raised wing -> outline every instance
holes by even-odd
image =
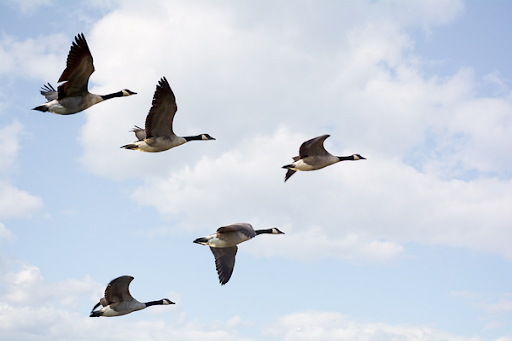
[[[243,234],[249,238],[252,238],[256,236],[256,234],[254,230],[250,224],[246,223],[235,223],[237,224],[232,224],[227,226],[221,227],[217,230],[218,233],[239,232]]]
[[[129,291],[129,285],[134,278],[135,277],[129,276],[121,276],[111,281],[107,287],[105,291],[105,301],[106,305],[110,305],[110,304],[124,301],[128,301],[133,299]]]
[[[174,135],[172,127],[173,121],[177,108],[175,97],[165,77],[163,77],[159,82],[156,88],[153,99],[151,108],[145,122],[145,128],[146,138],[162,136],[170,136]]]
[[[234,268],[235,262],[235,258],[237,251],[237,246],[232,246],[234,247],[220,248],[210,247],[211,250],[215,258],[216,269],[219,277],[219,281],[221,285],[226,284],[229,280],[232,274]]]
[[[59,82],[66,82],[58,87],[58,98],[61,99],[65,97],[78,96],[88,91],[88,82],[90,75],[94,72],[93,59],[83,33],[77,35],[75,38],[75,42],[73,42],[68,55],[66,68],[63,72],[59,79]]]
[[[48,100],[46,101],[51,101],[57,99],[58,95],[57,91],[56,91],[49,82],[41,87],[41,94]]]
[[[325,155],[329,154],[325,149],[323,145],[325,139],[329,137],[331,135],[325,135],[319,136],[307,141],[302,144],[299,150],[299,155],[301,160],[302,159],[308,156],[319,155]]]

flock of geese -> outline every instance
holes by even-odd
[[[107,95],[92,94],[88,90],[88,81],[94,71],[93,58],[83,33],[76,36],[68,54],[66,68],[58,80],[60,84],[56,91],[50,83],[43,86],[40,92],[48,101],[34,108],[35,110],[63,115],[75,114],[103,101],[114,98],[135,95],[136,93],[127,89]],[[177,136],[173,130],[173,120],[177,110],[176,100],[167,80],[164,76],[157,84],[150,109],[145,121],[144,129],[137,126],[132,130],[138,140],[120,148],[149,152],[161,152],[178,146],[190,141],[204,141],[216,139],[205,133],[195,136]],[[195,239],[195,243],[209,246],[214,256],[220,284],[224,285],[228,282],[233,272],[238,245],[261,234],[285,234],[277,228],[254,230],[249,223],[237,223],[218,228],[216,232],[208,236]],[[107,317],[123,315],[154,305],[169,305],[175,303],[166,298],[157,301],[141,302],[132,297],[129,291],[129,286],[134,277],[125,275],[112,280],[105,289],[104,297],[93,307],[90,317],[106,316]],[[304,142],[299,148],[299,156],[293,157],[294,162],[281,167],[288,170],[285,176],[285,182],[297,171],[308,171],[317,170],[341,161],[350,160],[365,160],[359,153],[348,156],[335,156],[326,151],[323,144],[330,135],[322,135]]]

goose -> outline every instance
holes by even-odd
[[[202,134],[195,136],[191,136],[181,137],[176,135],[173,131],[173,120],[177,110],[176,100],[173,91],[172,91],[166,78],[163,76],[157,85],[154,95],[151,108],[146,118],[145,125],[145,130],[137,126],[131,131],[134,132],[138,140],[130,144],[120,147],[127,149],[137,150],[145,152],[161,152],[183,144],[190,141],[199,140],[216,140],[208,134]]]
[[[76,36],[68,55],[66,68],[57,82],[66,82],[58,86],[57,92],[50,83],[42,86],[40,93],[49,101],[32,109],[44,112],[49,111],[58,114],[65,115],[74,114],[84,110],[102,101],[117,97],[135,95],[136,93],[126,89],[107,95],[101,95],[91,94],[88,90],[88,82],[91,75],[94,71],[93,59],[87,43],[82,32]]]
[[[143,303],[138,301],[132,297],[129,291],[129,286],[134,277],[125,275],[126,276],[121,276],[111,281],[106,288],[104,296],[93,308],[89,317],[98,317],[103,316],[107,317],[118,316],[128,314],[138,310],[144,309],[150,306],[157,305],[166,305],[175,304],[175,303],[166,298],[160,300]],[[100,305],[104,307],[95,311]]]
[[[350,156],[335,156],[326,151],[323,145],[324,141],[331,135],[326,134],[326,135],[319,136],[304,142],[299,149],[299,156],[293,157],[294,163],[286,165],[281,168],[288,169],[288,170],[285,176],[285,182],[297,171],[306,171],[317,170],[341,161],[350,160],[365,160],[367,159],[358,154],[354,154]]]
[[[245,223],[237,223],[222,227],[217,230],[217,232],[208,236],[199,238],[193,241],[195,243],[209,246],[214,256],[220,284],[225,285],[229,280],[233,272],[237,250],[237,245],[254,237],[260,234],[285,234],[277,228],[264,229],[254,230],[251,224]]]

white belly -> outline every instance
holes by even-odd
[[[225,247],[231,247],[241,243],[250,239],[250,238],[240,233],[224,233],[220,234],[219,233],[212,235],[212,238],[208,240],[208,245],[212,247],[224,248]]]
[[[324,155],[320,156],[310,156],[303,159],[300,159],[291,164],[294,166],[293,170],[300,171],[306,171],[317,170],[333,164],[339,162],[339,158],[331,155]]]
[[[159,152],[167,150],[183,144],[187,142],[183,137],[177,137],[173,139],[164,138],[160,137],[146,139],[145,140],[134,142],[133,144],[137,145],[137,150],[145,152]]]

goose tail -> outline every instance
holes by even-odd
[[[99,311],[93,311],[92,313],[91,311],[90,317],[99,317],[103,315],[103,312]]]
[[[48,107],[44,105],[39,105],[41,106],[38,106],[32,109],[33,110],[41,111],[42,112],[46,112],[48,111]]]
[[[133,150],[137,149],[137,145],[135,144],[127,144],[129,145],[125,145],[119,148],[131,149]]]
[[[201,244],[203,245],[207,245],[208,243],[208,239],[204,237],[200,237],[193,241],[193,243]]]

